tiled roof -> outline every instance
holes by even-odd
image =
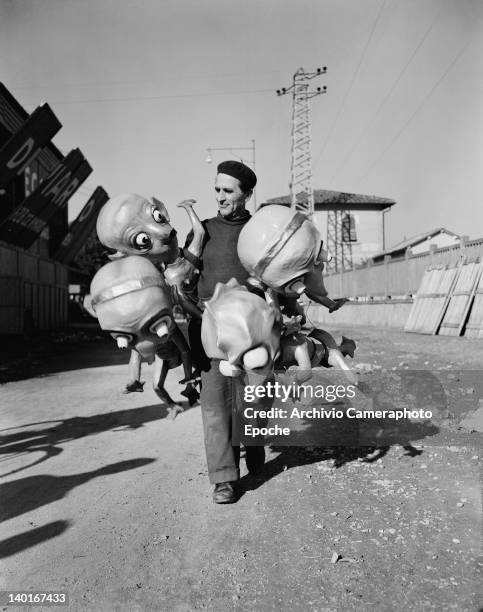
[[[383,210],[394,205],[396,202],[391,199],[379,197],[372,195],[366,195],[335,191],[320,189],[314,189],[314,199],[315,209],[319,211],[328,210]],[[278,204],[287,206],[291,204],[291,195],[287,195],[269,199],[263,205]],[[304,192],[297,194],[297,200],[301,202],[304,198]]]

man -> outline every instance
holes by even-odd
[[[204,302],[210,299],[218,282],[225,283],[234,277],[240,284],[245,284],[249,275],[240,262],[237,253],[237,242],[240,231],[251,217],[245,206],[251,196],[257,181],[255,173],[247,166],[242,163],[229,160],[218,165],[215,183],[216,198],[218,205],[218,216],[202,221],[206,232],[202,255],[202,268],[197,287],[199,299]],[[215,503],[234,503],[237,499],[236,483],[240,475],[239,465],[240,451],[239,446],[232,446],[232,435],[233,417],[241,412],[240,395],[232,378],[223,376],[219,371],[217,360],[206,360],[202,376],[201,405],[206,455],[210,482],[215,485],[213,499]],[[254,474],[260,471],[264,464],[265,456],[264,446],[246,447],[246,461],[249,472]]]

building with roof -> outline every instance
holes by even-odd
[[[327,248],[333,256],[335,265],[331,266],[335,270],[349,268],[366,260],[385,249],[385,215],[396,202],[392,199],[375,196],[320,189],[315,189],[314,194],[314,222],[323,236]],[[291,206],[291,195],[287,195],[268,199],[262,206],[277,204],[287,206]],[[302,200],[305,194],[298,194],[297,198]]]
[[[460,244],[461,240],[461,236],[443,227],[439,227],[430,231],[424,232],[413,237],[402,241],[396,244],[390,248],[377,254],[372,257],[373,262],[376,263],[383,261],[387,256],[391,259],[396,259],[404,257],[407,251],[410,249],[411,254],[419,254],[429,252],[432,247],[439,248],[453,246]]]

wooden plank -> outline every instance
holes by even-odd
[[[434,280],[439,270],[431,269],[427,269],[424,273],[419,287],[414,299],[414,303],[405,326],[405,331],[416,331],[417,323],[420,319],[420,315],[424,305],[424,296],[432,293],[432,286],[434,286]]]
[[[474,290],[474,297],[468,319],[464,331],[464,336],[470,338],[483,338],[483,262],[481,266],[479,281]]]
[[[418,333],[435,334],[444,315],[452,291],[461,269],[460,263],[455,267],[441,266],[433,267],[428,269],[423,276],[420,287],[415,297],[415,301],[409,317],[405,327],[405,331]]]
[[[447,309],[440,326],[439,331],[439,335],[459,336],[463,328],[474,294],[475,289],[480,277],[481,271],[481,265],[479,261],[472,261],[464,264],[455,284],[454,289],[449,301]]]

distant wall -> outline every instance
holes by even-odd
[[[2,243],[0,243],[0,334],[18,334],[29,333],[35,330],[49,330],[67,325],[68,297],[68,268],[57,262]]]
[[[314,323],[341,325],[358,325],[384,327],[400,329],[404,327],[413,303],[412,299],[404,300],[387,300],[375,302],[353,302],[347,303],[340,309],[333,313],[329,313],[325,307],[311,303],[306,312],[308,319]]]
[[[461,248],[459,245],[432,249],[429,252],[415,255],[409,253],[404,257],[398,260],[391,260],[388,256],[384,262],[373,264],[369,263],[361,267],[326,276],[325,283],[330,295],[338,297],[362,298],[363,299],[379,297],[378,298],[411,296],[416,293],[425,270],[431,265],[442,264],[454,264],[463,256],[470,258],[483,257],[483,238],[474,241],[463,242]]]
[[[460,245],[433,249],[429,252],[415,255],[408,253],[405,257],[398,260],[391,260],[388,256],[384,262],[365,266],[326,276],[325,283],[331,297],[347,297],[351,299],[351,303],[346,303],[340,310],[330,314],[326,308],[312,303],[308,308],[307,315],[313,322],[350,325],[369,325],[402,329],[409,315],[413,301],[412,297],[416,294],[425,270],[432,265],[456,264],[463,256],[470,259],[483,258],[483,239],[464,242]]]

